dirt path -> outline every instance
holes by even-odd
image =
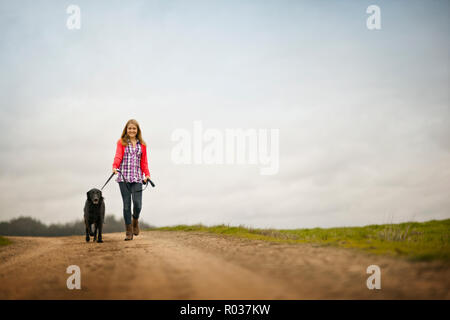
[[[276,244],[260,241],[232,238],[212,234],[196,233],[152,231],[142,233],[132,241],[123,241],[124,233],[104,234],[104,243],[85,243],[82,236],[50,238],[18,237],[9,237],[15,244],[0,247],[0,299],[450,299],[450,267],[441,263],[409,262],[392,258],[375,256],[351,250],[303,245]],[[381,268],[381,290],[369,290],[366,286],[366,268],[373,263]],[[68,265],[78,265],[81,270],[81,290],[68,290],[65,281],[70,275],[65,272]]]

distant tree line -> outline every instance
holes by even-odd
[[[84,220],[76,220],[76,221],[63,224],[52,224],[48,226],[40,221],[31,217],[19,217],[6,222],[0,222],[0,235],[9,236],[60,236],[81,235],[85,235],[85,227]],[[106,215],[103,230],[104,233],[120,232],[125,231],[125,227],[123,219],[116,220],[114,216],[110,215]],[[154,227],[140,220],[139,225],[141,229],[148,228],[154,228]]]

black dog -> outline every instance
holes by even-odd
[[[102,229],[104,221],[105,212],[105,208],[104,199],[100,190],[94,188],[87,192],[87,199],[85,203],[84,212],[84,217],[86,228],[86,242],[90,242],[90,236],[94,236],[93,242],[102,243]],[[96,231],[92,232],[91,224],[95,224],[95,230]],[[96,237],[98,232],[98,238]]]

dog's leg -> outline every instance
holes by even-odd
[[[100,213],[98,221],[97,220],[98,226],[98,243],[102,243],[103,242],[102,237],[102,233],[104,221],[105,211],[105,205],[102,197],[102,201],[100,209]]]
[[[102,231],[103,225],[103,221],[100,221],[98,224],[98,238],[97,243],[101,243],[103,242],[102,237]]]
[[[97,223],[95,223],[94,228],[94,237],[93,241],[96,242],[97,240],[97,233],[98,229],[97,227]]]
[[[88,227],[88,223],[89,222],[85,221],[86,231],[86,242],[89,242],[90,240],[90,231]]]

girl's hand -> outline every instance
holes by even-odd
[[[143,181],[144,183],[144,184],[148,181],[146,180],[150,180],[150,176],[146,176]]]
[[[115,168],[113,168],[113,173],[116,174],[117,174],[117,169]]]

